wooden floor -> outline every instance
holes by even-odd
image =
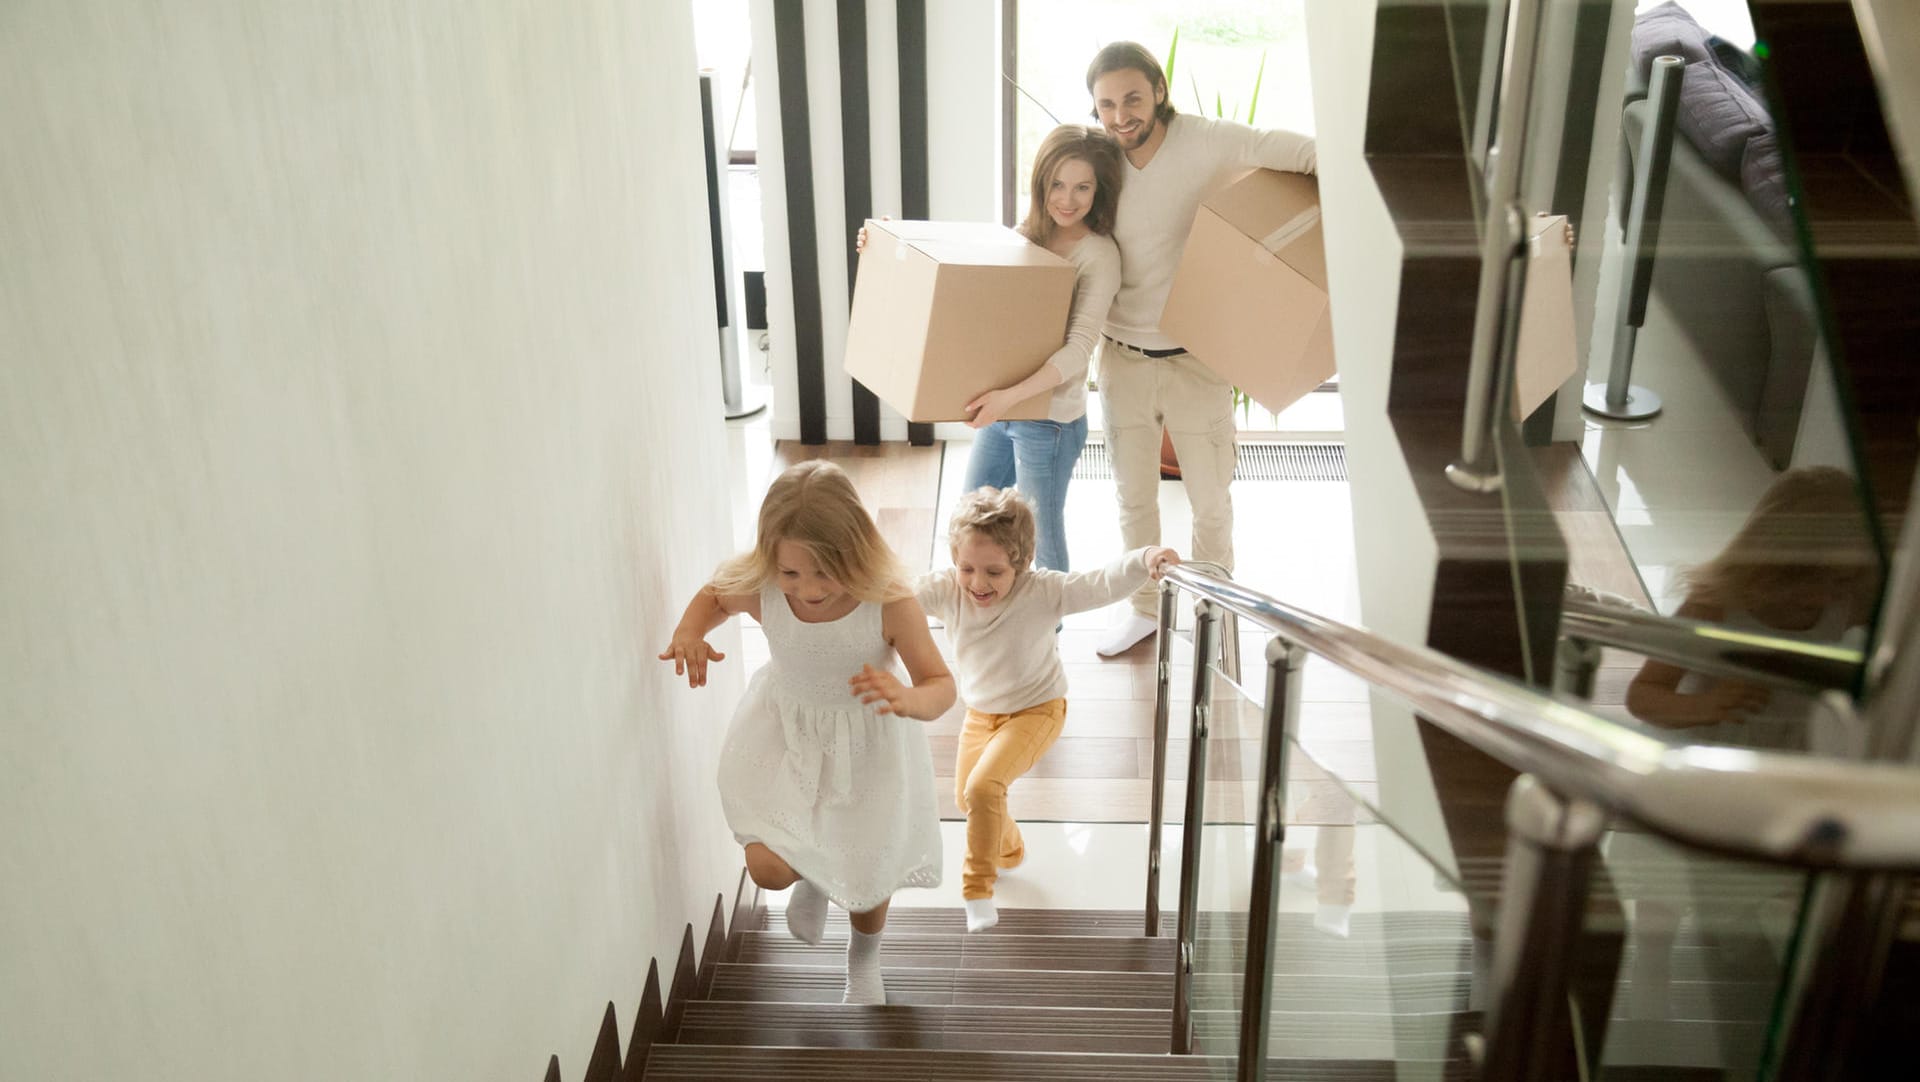
[[[1119,658],[1101,658],[1094,652],[1107,616],[1094,614],[1070,621],[1058,640],[1070,683],[1068,719],[1063,736],[1011,792],[1014,815],[1022,819],[1079,822],[1142,822],[1148,818],[1152,776],[1155,671],[1152,639]],[[1377,799],[1369,710],[1362,682],[1315,658],[1307,664],[1302,699],[1302,737],[1312,754],[1292,756],[1289,823],[1336,825],[1371,820],[1347,789],[1368,801]],[[829,458],[848,471],[891,545],[916,569],[933,562],[936,527],[944,528],[942,476],[956,477],[956,462],[943,462],[943,445],[922,448],[893,443],[873,447],[837,442],[812,447],[782,442],[773,457],[775,471],[802,459]],[[1225,685],[1217,688],[1208,766],[1207,819],[1216,822],[1254,822],[1262,713]],[[1192,644],[1184,635],[1176,642],[1171,683],[1166,820],[1183,819],[1192,675]],[[956,820],[954,758],[965,706],[960,704],[928,728],[942,817]],[[1236,481],[1237,536],[1257,537],[1277,529],[1261,512],[1284,501],[1244,498]],[[744,656],[749,670],[764,662],[767,646],[757,627],[745,629]],[[1068,517],[1071,530],[1087,519],[1086,530],[1117,534],[1117,527],[1089,510]],[[1245,635],[1242,654],[1254,665],[1262,649],[1259,638]],[[935,628],[936,640],[951,659],[943,629]],[[1289,482],[1252,482],[1272,488]]]

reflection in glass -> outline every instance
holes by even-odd
[[[1644,424],[1586,415],[1580,447],[1617,534],[1603,540],[1588,532],[1572,562],[1589,574],[1575,584],[1626,593],[1623,602],[1736,630],[1792,635],[1818,642],[1868,646],[1885,571],[1885,555],[1861,478],[1867,469],[1854,413],[1833,362],[1809,238],[1840,227],[1837,204],[1809,207],[1800,182],[1844,171],[1868,196],[1887,189],[1872,182],[1873,160],[1856,152],[1866,132],[1857,110],[1835,112],[1814,129],[1795,124],[1791,146],[1766,48],[1744,3],[1734,0],[1618,1],[1614,10],[1635,6],[1627,42],[1615,41],[1606,63],[1626,72],[1616,131],[1597,129],[1589,178],[1607,188],[1608,221],[1590,230],[1586,256],[1601,259],[1588,354],[1588,382],[1607,382],[1615,341],[1629,335],[1634,298],[1619,295],[1637,259],[1652,264],[1643,318],[1631,351],[1632,380],[1657,392],[1667,408]],[[1633,719],[1686,740],[1842,755],[1855,753],[1859,737],[1824,718],[1810,698],[1688,671],[1666,660],[1648,659],[1627,681],[1623,700]],[[1664,170],[1644,142],[1654,121],[1646,92],[1654,60],[1664,55],[1684,62],[1679,94]],[[1651,184],[1664,191],[1657,231],[1638,253],[1623,248],[1621,230],[1636,193]],[[1802,118],[1820,102],[1784,103]],[[1845,212],[1879,213],[1871,198]]]
[[[1737,629],[1789,634],[1814,641],[1862,646],[1880,585],[1877,559],[1859,516],[1855,483],[1846,473],[1828,466],[1787,470],[1767,491],[1723,551],[1678,576],[1683,599],[1675,615]],[[1683,730],[1688,740],[1852,756],[1859,754],[1858,737],[1842,720],[1811,709],[1808,700],[1742,680],[1704,676],[1659,659],[1648,659],[1627,687],[1626,706],[1635,718],[1661,727]]]

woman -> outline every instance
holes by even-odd
[[[1087,437],[1086,403],[1088,363],[1120,283],[1120,255],[1111,236],[1123,174],[1120,146],[1102,130],[1070,124],[1057,127],[1042,143],[1032,168],[1029,214],[1018,229],[1028,240],[1073,263],[1077,272],[1065,343],[1028,376],[1015,384],[984,393],[968,404],[969,425],[978,430],[963,489],[1018,487],[1034,504],[1037,530],[1036,564],[1043,569],[1070,571],[1064,524],[1066,489]],[[1046,420],[1000,420],[1007,411],[1024,400],[1051,390]]]

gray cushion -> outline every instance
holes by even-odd
[[[1768,113],[1742,82],[1722,66],[1712,47],[1712,38],[1682,7],[1670,1],[1637,16],[1632,32],[1631,47],[1634,65],[1643,78],[1649,77],[1652,61],[1657,56],[1676,55],[1687,61],[1676,118],[1676,128],[1696,149],[1711,168],[1730,181],[1740,181],[1748,140],[1771,129]]]
[[[1749,201],[1767,223],[1784,237],[1791,230],[1791,208],[1783,161],[1776,135],[1772,130],[1766,130],[1749,139],[1744,151],[1740,173],[1741,186]]]

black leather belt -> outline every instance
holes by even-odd
[[[1162,359],[1179,355],[1187,352],[1184,348],[1158,349],[1147,349],[1134,346],[1108,336],[1103,336],[1109,341],[1121,347],[1149,358]]]

